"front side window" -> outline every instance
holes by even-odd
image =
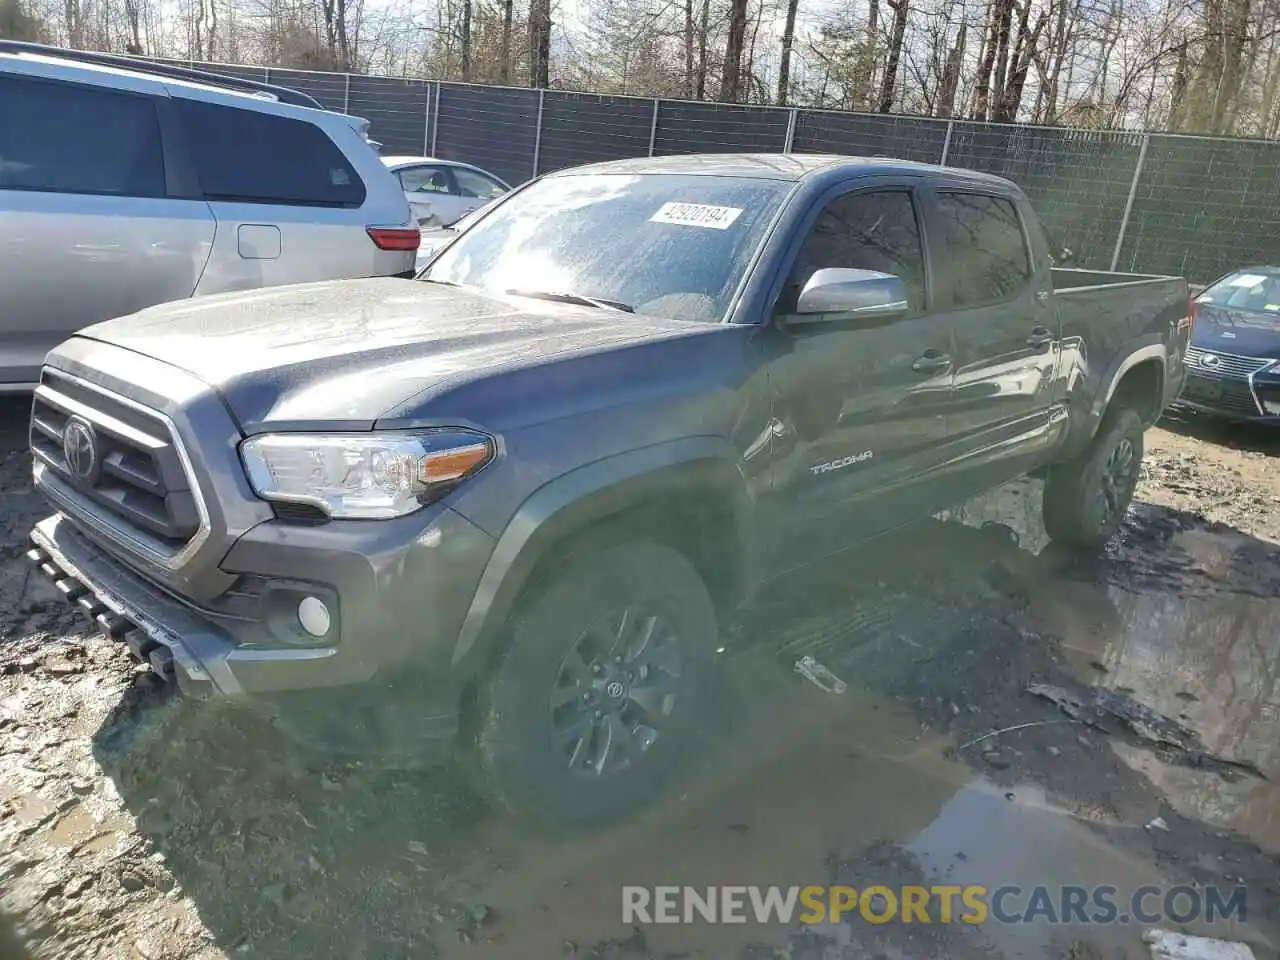
[[[1014,204],[1006,198],[960,192],[938,193],[937,202],[941,232],[939,270],[952,307],[960,308],[1011,300],[1027,286],[1032,274],[1025,237],[1020,217]]]
[[[569,174],[538,181],[508,197],[449,246],[420,278],[498,293],[572,294],[620,305],[635,312],[690,321],[721,322],[791,184],[780,180],[677,174]]]
[[[0,189],[141,197],[164,197],[166,185],[158,122],[152,98],[90,86],[0,75]]]
[[[418,166],[400,170],[398,175],[404,191],[408,193],[447,195],[455,192],[447,172],[442,167]]]
[[[821,213],[801,248],[779,308],[781,312],[789,312],[808,279],[820,268],[851,268],[872,270],[897,276],[906,286],[911,313],[923,311],[925,291],[923,249],[914,205],[910,193],[904,190],[850,193],[832,201]]]
[[[319,127],[299,119],[175,97],[174,102],[188,142],[205,198],[213,201],[332,207],[359,207],[365,199],[365,186],[340,150]]]

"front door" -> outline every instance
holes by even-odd
[[[765,341],[775,421],[773,435],[774,483],[764,505],[765,533],[775,573],[831,553],[930,509],[921,500],[920,482],[939,463],[952,381],[952,336],[946,317],[928,309],[922,233],[912,181],[890,182],[837,195],[824,205],[799,244],[788,281],[774,309],[775,321]],[[862,323],[847,320],[788,326],[776,320],[792,308],[800,289],[816,270],[829,267],[865,268],[898,275],[907,287],[910,312],[894,322]]]

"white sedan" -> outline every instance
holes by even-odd
[[[473,211],[508,192],[511,187],[495,175],[470,164],[427,157],[387,156],[380,159],[398,178],[412,211],[421,227],[428,229],[451,225]]]

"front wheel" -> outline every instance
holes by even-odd
[[[1143,452],[1144,427],[1137,411],[1123,407],[1109,411],[1093,441],[1085,451],[1072,460],[1050,467],[1043,494],[1043,520],[1050,537],[1061,543],[1088,548],[1100,547],[1113,537],[1122,523],[1136,489]]]
[[[506,806],[551,828],[598,826],[624,818],[655,799],[667,785],[697,732],[697,718],[718,631],[712,602],[695,567],[677,551],[657,543],[631,542],[596,550],[571,560],[518,614],[508,648],[491,681],[479,743],[493,789]]]

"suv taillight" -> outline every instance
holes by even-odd
[[[396,251],[416,251],[421,243],[421,234],[418,228],[395,228],[370,226],[365,229],[375,245],[381,250]]]

